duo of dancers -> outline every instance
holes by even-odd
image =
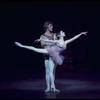
[[[37,42],[41,42],[41,46],[44,48],[37,48],[32,46],[22,45],[21,43],[17,42],[15,42],[16,45],[22,48],[24,48],[34,51],[38,53],[44,54],[45,59],[45,63],[46,75],[45,74],[47,88],[46,88],[45,92],[53,91],[54,92],[60,92],[60,90],[56,89],[55,82],[55,70],[57,65],[62,65],[64,60],[64,56],[61,55],[62,52],[67,49],[67,44],[68,44],[80,37],[82,35],[87,35],[87,32],[82,32],[79,34],[70,39],[66,40],[64,40],[65,35],[66,37],[65,32],[61,31],[58,33],[52,33],[53,29],[53,23],[49,21],[47,21],[44,23],[44,27],[45,33],[39,37],[41,38],[34,41]]]

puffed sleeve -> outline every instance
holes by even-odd
[[[44,49],[45,46],[50,46],[54,45],[54,43],[41,41],[41,45]],[[45,40],[49,40],[46,36],[42,35],[41,34],[40,39]]]
[[[48,38],[46,36],[42,35],[41,34],[40,39],[44,40],[48,40]],[[42,47],[46,46],[46,43],[43,41],[40,42]]]

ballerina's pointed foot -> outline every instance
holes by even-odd
[[[20,47],[24,47],[23,46],[21,43],[17,42],[15,42],[16,45]]]

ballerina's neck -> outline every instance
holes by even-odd
[[[60,37],[60,39],[58,39],[64,41],[64,37]]]

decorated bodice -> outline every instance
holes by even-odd
[[[55,35],[55,34],[50,35],[52,36],[44,35],[44,34],[40,36],[41,39],[48,40],[56,40],[57,38]],[[41,45],[44,49],[45,46],[49,46],[44,43],[46,42],[41,41]]]

